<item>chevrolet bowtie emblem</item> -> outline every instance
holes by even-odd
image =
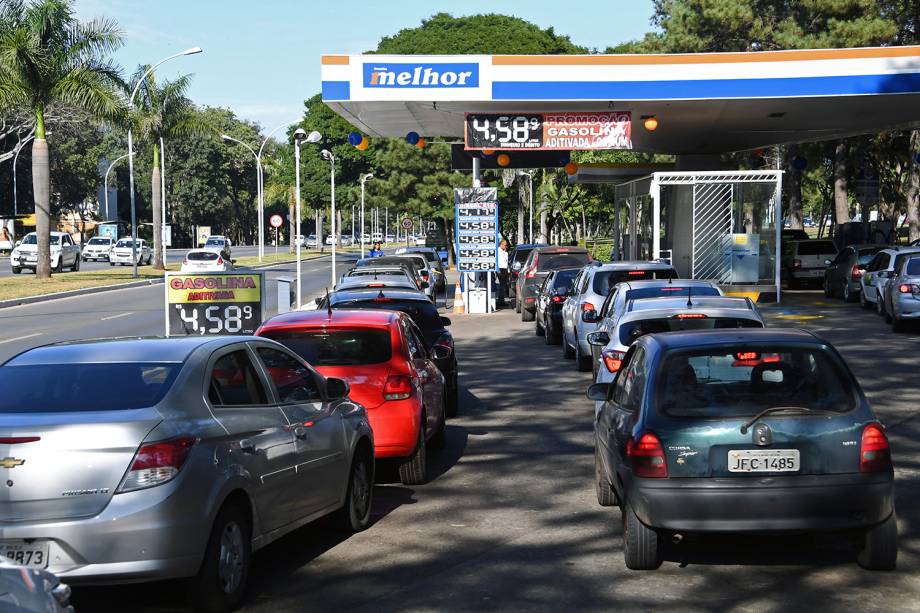
[[[23,465],[25,462],[25,460],[11,457],[4,457],[0,462],[0,467],[8,469]]]

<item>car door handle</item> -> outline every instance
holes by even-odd
[[[306,439],[307,435],[307,429],[302,426],[296,426],[293,430],[293,434],[297,439],[302,440]]]
[[[254,454],[256,451],[254,443],[251,439],[241,439],[239,442],[239,448],[241,452],[246,453]]]

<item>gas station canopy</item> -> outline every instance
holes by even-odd
[[[707,154],[746,150],[783,143],[824,140],[920,125],[920,46],[899,47],[669,55],[443,56],[327,55],[322,57],[322,98],[327,105],[367,135],[401,137],[412,131],[428,137],[463,138],[465,113],[628,111],[633,115],[632,145],[634,150],[676,154]],[[654,133],[643,129],[640,119],[653,115],[659,123]]]

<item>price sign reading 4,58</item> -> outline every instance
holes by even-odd
[[[263,314],[263,273],[226,273],[180,274],[169,273],[166,282],[166,308],[167,336],[198,335],[252,335],[262,322]]]
[[[540,149],[543,144],[543,116],[539,114],[467,114],[466,119],[465,144],[467,149]]]

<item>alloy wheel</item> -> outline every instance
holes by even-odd
[[[221,534],[218,562],[218,573],[222,590],[228,594],[234,593],[242,581],[244,569],[244,558],[243,533],[238,523],[231,521],[225,525]]]

